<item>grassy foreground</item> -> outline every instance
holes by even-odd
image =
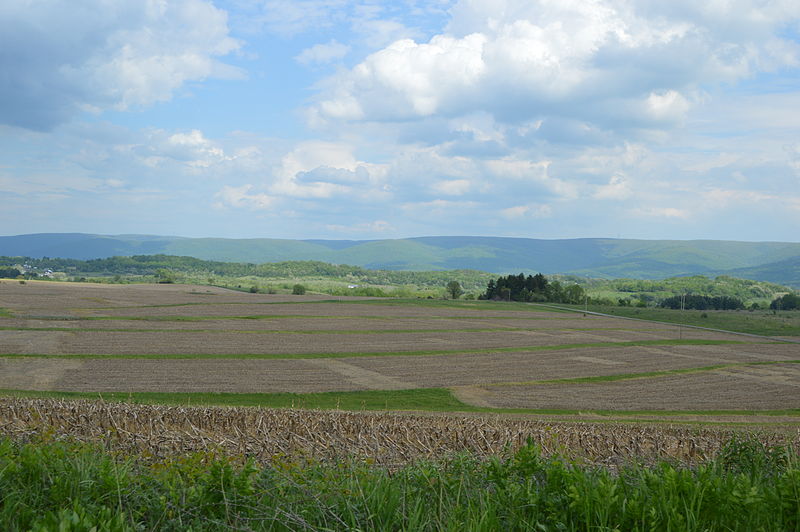
[[[22,445],[3,438],[0,442],[0,528],[6,530],[63,531],[192,530],[724,530],[796,530],[800,525],[800,463],[796,454],[787,448],[766,448],[755,440],[732,440],[713,461],[690,468],[664,463],[653,466],[628,465],[614,473],[599,467],[543,457],[531,444],[504,458],[479,460],[465,454],[435,462],[417,462],[393,472],[362,461],[323,463],[277,456],[266,466],[204,453],[164,460],[114,455],[85,444],[44,441]]]

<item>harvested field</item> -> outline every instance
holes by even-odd
[[[735,428],[553,422],[536,420],[460,415],[414,415],[410,414],[205,407],[170,407],[98,402],[0,398],[0,434],[24,441],[47,434],[55,438],[70,437],[81,441],[102,442],[109,449],[159,458],[201,451],[219,452],[251,458],[267,463],[277,455],[299,455],[311,459],[332,460],[353,456],[373,459],[377,464],[397,467],[419,458],[440,459],[454,453],[469,452],[479,457],[505,454],[530,440],[541,446],[544,455],[559,454],[583,458],[595,463],[616,464],[629,459],[654,461],[666,459],[694,463],[713,457],[724,444],[741,431]],[[775,429],[759,432],[758,438],[767,445],[800,445],[800,432],[795,429]]]
[[[602,410],[661,410],[676,411],[737,409],[742,410],[772,410],[800,408],[800,367],[795,364],[776,364],[767,366],[742,366],[682,375],[647,377],[611,382],[549,383],[516,386],[512,385],[485,388],[488,393],[482,397],[486,403],[497,408],[540,408]]]
[[[761,338],[661,324],[549,310],[534,305],[479,302],[414,301],[251,294],[214,288],[173,285],[95,285],[83,283],[0,283],[0,355],[0,389],[89,392],[258,393],[300,393],[439,388],[457,389],[459,399],[474,407],[527,409],[699,411],[706,410],[799,410],[797,365],[784,363],[800,359],[800,347]],[[610,381],[594,380],[638,375],[642,378]],[[565,379],[591,379],[583,382],[540,382]],[[701,373],[662,374],[703,369]]]
[[[423,331],[385,332],[378,334],[363,332],[318,332],[314,334],[258,334],[241,331],[193,332],[168,330],[145,332],[72,330],[68,331],[0,330],[0,354],[38,354],[51,355],[88,354],[132,355],[145,354],[252,354],[291,355],[312,353],[370,353],[416,351],[429,349],[454,351],[553,346],[563,345],[660,340],[675,340],[671,336],[632,332],[620,335],[615,332],[562,330],[456,331],[433,332]],[[739,338],[717,333],[697,331],[684,335],[684,339],[737,341]]]
[[[0,389],[18,388],[36,390],[154,392],[167,390],[179,393],[215,392],[264,393],[303,393],[335,391],[427,388],[617,375],[628,373],[687,369],[722,364],[733,364],[788,359],[779,345],[752,345],[738,353],[718,346],[671,346],[664,348],[623,347],[571,349],[559,351],[463,354],[459,355],[284,359],[257,359],[225,358],[203,359],[156,359],[12,358],[0,359]],[[56,377],[44,379],[44,374]]]

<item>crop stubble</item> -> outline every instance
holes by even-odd
[[[694,463],[713,457],[725,443],[741,432],[735,428],[693,427],[665,425],[602,424],[582,422],[567,423],[493,416],[443,415],[420,415],[391,413],[291,410],[255,408],[183,407],[37,399],[0,398],[0,434],[22,441],[39,438],[43,434],[56,438],[67,437],[83,441],[102,442],[107,449],[159,458],[201,451],[251,458],[268,464],[277,456],[298,456],[313,460],[334,460],[351,457],[370,458],[380,465],[396,467],[421,458],[439,460],[453,453],[470,452],[479,458],[509,453],[529,441],[538,444],[545,455],[560,454],[612,465],[629,459],[654,461],[666,459]],[[800,434],[797,430],[777,428],[757,434],[765,445],[800,445]]]

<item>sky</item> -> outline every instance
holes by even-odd
[[[800,3],[795,0],[615,0],[410,0],[393,2],[366,0],[17,0],[0,3],[0,234],[72,232],[242,238],[373,239],[452,235],[570,238],[709,239],[800,242]]]

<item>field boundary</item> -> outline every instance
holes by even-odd
[[[759,345],[779,342],[749,342],[733,340],[678,339],[664,339],[660,340],[648,340],[613,342],[600,342],[513,347],[442,350],[422,350],[371,352],[331,352],[309,353],[269,353],[199,354],[195,353],[109,354],[79,353],[73,354],[55,353],[51,354],[37,353],[12,353],[0,354],[0,358],[7,358],[106,359],[257,359],[310,359],[333,358],[390,357],[415,356],[436,356],[478,354],[492,354],[567,350],[572,349],[684,345]]]
[[[168,405],[188,407],[246,407],[298,411],[385,412],[395,414],[415,414],[468,415],[472,414],[556,416],[562,416],[576,420],[604,423],[619,421],[642,423],[664,423],[664,419],[653,419],[660,417],[668,418],[670,423],[735,425],[800,424],[800,409],[766,410],[745,409],[739,410],[636,410],[529,408],[510,408],[474,406],[460,400],[451,388],[414,388],[402,390],[379,390],[340,392],[285,393],[121,392],[83,392],[0,389],[0,406],[3,398],[52,399],[83,401],[112,404],[119,403],[150,405]],[[737,421],[724,421],[677,419],[683,417],[711,418],[721,416],[736,417]],[[756,417],[780,418],[785,417],[794,419],[768,422],[740,419]]]
[[[795,340],[778,336],[770,336],[713,328],[694,325],[639,318],[609,314],[595,311],[591,311],[538,303],[529,303],[532,305],[558,310],[609,318],[613,318],[665,325],[669,325],[675,327],[682,327],[713,332],[730,334],[769,340],[776,342],[800,344],[800,340]]]
[[[564,384],[572,384],[619,381],[641,379],[647,379],[716,371],[733,368],[782,364],[800,364],[800,360],[777,360],[773,361],[760,361],[727,363],[708,366],[654,371],[585,377],[578,377],[512,382],[500,382],[484,384],[480,387],[499,387]]]

